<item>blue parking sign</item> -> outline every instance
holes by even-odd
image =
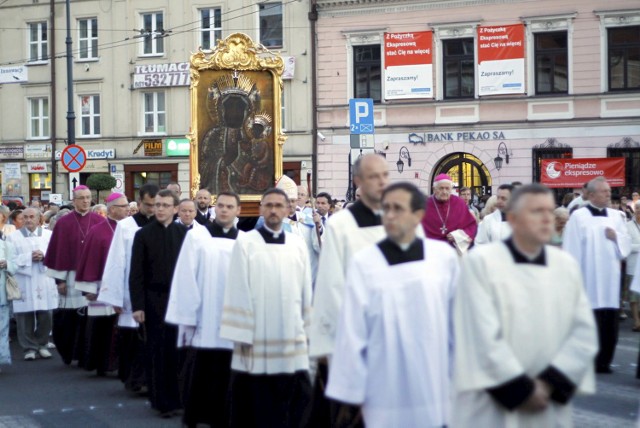
[[[374,134],[374,118],[373,99],[350,99],[349,103],[350,131],[351,134]]]

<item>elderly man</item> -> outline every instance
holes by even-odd
[[[474,240],[477,232],[477,223],[475,217],[471,214],[467,205],[461,198],[452,194],[453,184],[451,177],[445,174],[439,174],[434,181],[433,190],[434,194],[427,199],[425,215],[422,222],[426,237],[448,242],[463,254]]]
[[[513,232],[512,238],[478,247],[467,256],[459,282],[455,304],[455,371],[456,393],[450,427],[572,427],[572,410],[569,403],[575,392],[594,392],[593,358],[598,348],[594,321],[582,283],[580,268],[571,256],[548,244],[554,232],[554,199],[550,190],[538,183],[515,189],[507,209],[507,216]]]
[[[197,203],[190,199],[182,199],[178,206],[178,217],[176,222],[181,224],[185,226],[188,230],[195,229],[201,229],[203,232],[205,227],[196,221],[197,211]]]
[[[95,301],[98,295],[109,250],[117,223],[128,216],[129,208],[126,196],[120,193],[113,193],[105,199],[107,210],[107,221],[94,226],[89,230],[85,247],[89,250],[82,253],[76,276],[76,288],[84,293],[88,301],[87,345],[85,361],[85,370],[96,370],[99,376],[104,376],[107,371],[115,370],[112,348],[112,344],[117,321],[117,315],[112,306]]]
[[[496,211],[485,217],[479,225],[478,232],[475,241],[476,244],[484,244],[492,242],[501,241],[507,238],[511,235],[511,228],[506,218],[506,208],[512,192],[514,188],[512,184],[503,184],[498,187],[496,206]]]
[[[204,225],[208,222],[212,221],[215,216],[212,216],[211,207],[212,199],[211,194],[208,189],[204,188],[199,190],[196,194],[195,200],[197,204],[197,211],[195,220],[200,224]]]
[[[18,341],[24,353],[24,360],[34,360],[38,357],[43,358],[51,358],[51,354],[47,349],[49,335],[52,327],[52,310],[58,308],[58,295],[54,280],[46,274],[46,269],[43,264],[43,259],[51,237],[51,232],[40,226],[41,213],[39,209],[33,208],[28,208],[23,213],[25,221],[24,227],[7,237],[7,241],[14,245],[16,254],[15,261],[17,268],[15,275],[21,290],[22,299],[13,301],[13,309],[16,321]]]
[[[85,186],[77,186],[72,193],[73,199],[74,211],[59,219],[56,224],[51,237],[44,261],[44,265],[48,268],[47,274],[55,279],[58,291],[61,296],[59,308],[54,318],[53,333],[54,343],[64,363],[68,365],[74,360],[79,360],[79,364],[83,366],[84,354],[84,335],[86,324],[86,316],[80,314],[79,309],[87,306],[87,301],[80,290],[75,289],[76,274],[82,253],[88,250],[85,244],[91,227],[106,221],[103,217],[91,211],[91,190]]]
[[[613,359],[618,337],[618,315],[620,303],[620,262],[630,254],[630,239],[625,222],[618,212],[608,207],[611,196],[611,188],[604,177],[598,177],[587,183],[586,196],[589,202],[586,206],[578,209],[572,214],[567,224],[564,235],[563,248],[573,256],[581,268],[587,292],[596,319],[600,347],[596,360],[596,372],[601,373],[612,373],[610,366]]]
[[[358,251],[383,239],[385,234],[380,214],[382,195],[389,182],[388,164],[384,158],[376,154],[369,154],[358,159],[353,167],[354,180],[360,191],[360,198],[347,209],[342,210],[331,217],[323,234],[323,247],[320,257],[314,293],[313,309],[309,331],[311,356],[320,358],[316,380],[314,384],[314,400],[311,421],[313,425],[323,427],[332,426],[330,414],[347,407],[340,403],[326,401],[324,387],[327,383],[328,371],[327,359],[333,352],[334,344],[340,312],[342,307],[343,289],[348,265],[353,257]]]
[[[365,424],[368,428],[407,427],[441,427],[448,425],[449,411],[451,362],[453,346],[452,316],[453,301],[459,268],[457,253],[444,242],[416,237],[416,230],[424,214],[425,196],[414,184],[400,182],[388,186],[382,197],[383,219],[387,238],[361,251],[354,256],[348,268],[344,301],[330,371],[327,396],[340,401],[361,406]]]
[[[282,220],[287,216],[290,204],[286,193],[279,189],[269,189],[262,197],[260,210],[264,220],[264,226],[240,236],[233,248],[229,265],[220,332],[220,337],[234,342],[231,384],[231,427],[307,427],[306,414],[311,392],[306,330],[311,300],[311,272],[305,244],[301,238],[283,230]]]

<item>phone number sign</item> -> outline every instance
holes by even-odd
[[[189,86],[190,82],[189,63],[184,62],[180,63],[150,64],[135,66],[133,77],[133,89],[161,87]]]

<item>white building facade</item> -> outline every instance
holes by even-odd
[[[199,47],[213,48],[217,41],[234,32],[243,32],[270,49],[283,55],[287,64],[283,95],[283,126],[288,137],[284,150],[285,170],[297,177],[311,167],[314,138],[311,133],[310,74],[308,3],[295,1],[203,0],[176,1],[76,0],[70,6],[73,56],[73,94],[76,141],[87,153],[86,165],[74,177],[83,184],[91,173],[113,174],[131,199],[142,184],[152,181],[163,187],[170,182],[179,182],[186,198],[189,185],[189,148],[185,136],[190,130],[189,58]],[[67,143],[67,80],[65,54],[65,1],[39,2],[19,0],[0,4],[0,165],[3,199],[46,200],[51,192],[62,194],[66,200],[73,177],[60,165],[59,155]]]

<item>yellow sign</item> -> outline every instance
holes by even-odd
[[[143,140],[144,150],[144,156],[162,156],[162,151],[163,147],[161,139],[151,139],[149,140]]]

